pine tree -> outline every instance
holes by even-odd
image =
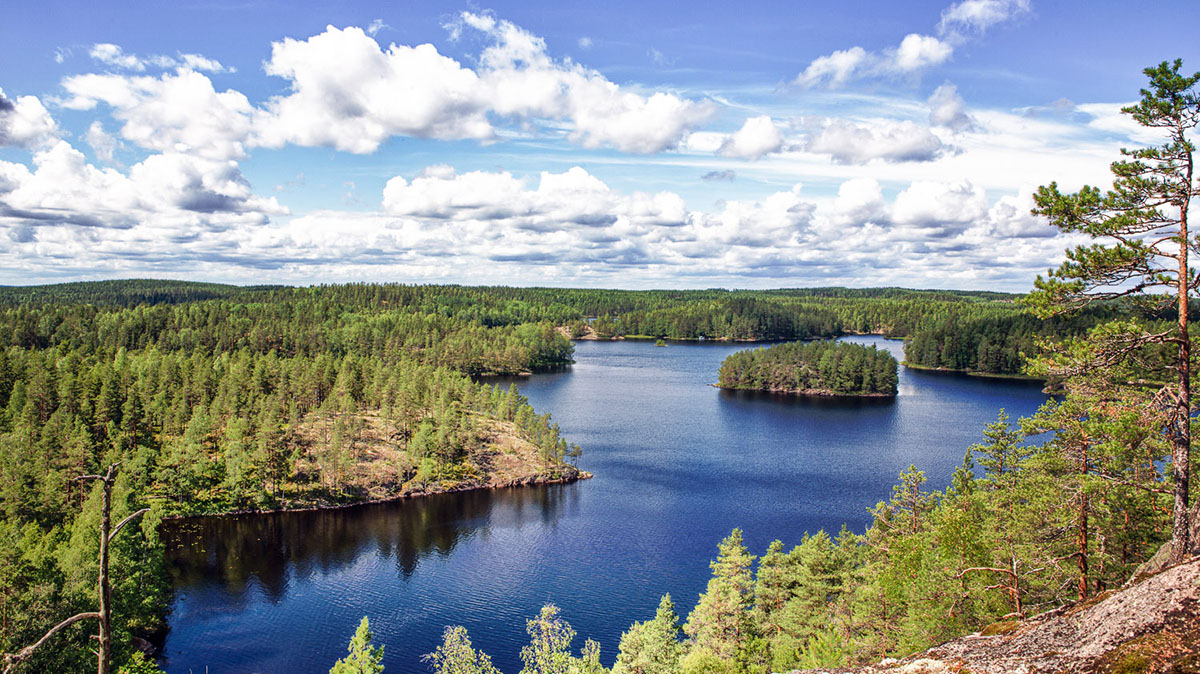
[[[601,648],[599,642],[589,638],[585,641],[585,645],[581,650],[579,658],[572,660],[569,669],[570,674],[609,674],[609,670],[603,666],[600,660],[600,656]]]
[[[755,557],[744,547],[741,529],[735,530],[718,545],[718,558],[710,564],[713,575],[683,628],[695,647],[705,650],[727,662],[732,661],[753,635],[753,623],[750,612],[752,607],[754,586],[751,569]]]
[[[560,609],[551,603],[542,607],[537,617],[527,621],[527,631],[530,637],[530,643],[521,649],[520,655],[524,666],[520,674],[568,674],[572,665],[572,658],[568,649],[577,632],[560,616]]]
[[[384,653],[384,646],[375,647],[371,645],[373,635],[370,630],[368,617],[364,616],[348,646],[348,655],[336,662],[330,670],[330,674],[380,674],[385,670],[382,661]]]
[[[674,674],[678,671],[684,648],[679,639],[680,634],[679,621],[671,598],[669,594],[662,596],[654,620],[634,623],[622,636],[616,662],[613,667],[613,674]]]
[[[1146,309],[1151,316],[1174,308],[1176,325],[1163,329],[1132,321],[1115,323],[1094,332],[1075,349],[1058,347],[1069,353],[1057,363],[1060,374],[1071,376],[1090,370],[1110,368],[1144,352],[1146,347],[1164,345],[1172,351],[1164,376],[1173,379],[1156,388],[1171,412],[1163,431],[1171,441],[1174,490],[1172,559],[1178,561],[1200,549],[1200,508],[1189,508],[1191,424],[1193,408],[1191,390],[1191,337],[1189,333],[1189,302],[1200,281],[1189,265],[1189,256],[1200,244],[1200,238],[1189,230],[1190,200],[1200,192],[1194,176],[1194,145],[1189,136],[1200,121],[1200,74],[1180,75],[1181,60],[1144,69],[1151,83],[1137,104],[1121,109],[1144,127],[1163,130],[1167,140],[1160,146],[1121,151],[1125,159],[1112,163],[1113,188],[1103,193],[1096,187],[1084,186],[1077,194],[1061,194],[1055,182],[1038,189],[1034,214],[1047,217],[1052,225],[1065,232],[1085,234],[1102,242],[1069,250],[1064,264],[1035,281],[1036,290],[1029,296],[1029,306],[1045,317],[1104,300],[1131,298],[1131,305]]]
[[[435,674],[501,674],[486,653],[474,649],[465,628],[461,626],[452,626],[445,629],[442,643],[435,652],[426,655],[423,659],[430,664]]]

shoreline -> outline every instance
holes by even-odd
[[[664,337],[642,334],[625,334],[608,337],[601,337],[590,331],[582,336],[572,337],[566,332],[564,328],[560,328],[567,337],[573,341],[622,341],[626,340],[641,341],[662,339],[669,342],[712,342],[729,343],[762,344],[782,342],[832,340],[848,337],[874,336],[897,341],[905,341],[901,337],[890,337],[884,332],[865,332],[845,331],[834,336],[797,338],[777,337],[750,338],[712,337],[699,336],[695,337]]]
[[[543,478],[536,475],[513,479],[505,482],[480,484],[476,483],[460,484],[451,487],[403,491],[385,497],[356,500],[344,503],[317,503],[295,507],[287,507],[263,509],[249,508],[206,513],[171,515],[162,517],[163,522],[171,521],[175,522],[198,518],[327,511],[381,504],[410,499],[446,494],[517,487],[568,484],[593,478],[593,473],[576,469],[575,475]]]
[[[773,389],[742,387],[728,387],[717,384],[710,384],[710,386],[723,390],[734,391],[749,391],[753,392],[810,397],[835,398],[895,398],[899,394],[885,393],[840,393],[825,389]]]
[[[962,374],[973,377],[997,379],[1003,379],[1016,381],[1039,382],[1045,383],[1047,380],[1043,378],[1025,375],[1001,373],[994,373],[964,369],[949,368],[943,367],[935,367],[911,364],[906,361],[900,363],[904,367],[919,371]]]

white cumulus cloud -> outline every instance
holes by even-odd
[[[21,96],[13,100],[5,97],[4,92],[0,88],[0,147],[12,146],[36,149],[54,141],[59,135],[58,126],[40,100],[35,96]]]
[[[892,77],[907,76],[944,63],[952,57],[954,49],[951,44],[936,37],[913,33],[904,37],[899,45],[879,52],[871,52],[857,46],[815,59],[795,80],[797,84],[807,87],[823,85],[837,87],[851,80],[867,77]]]
[[[873,64],[878,58],[861,47],[855,46],[844,50],[838,50],[828,55],[813,60],[802,73],[797,76],[796,83],[806,86],[814,86],[823,83],[836,88],[865,71],[870,70]]]
[[[497,229],[548,232],[585,228],[605,228],[620,224],[624,227],[681,224],[685,217],[682,199],[672,193],[618,195],[603,182],[580,167],[574,167],[563,173],[542,172],[536,189],[528,187],[526,181],[506,172],[475,171],[459,174],[452,167],[440,165],[428,167],[410,181],[400,176],[391,178],[383,190],[383,209],[387,214],[420,219],[427,221],[489,226]]]
[[[0,218],[11,223],[35,227],[60,224],[105,228],[127,229],[143,225],[169,229],[174,225],[221,229],[240,223],[263,223],[269,215],[281,215],[287,212],[274,198],[266,199],[253,194],[234,161],[208,159],[188,154],[155,154],[132,166],[127,175],[112,168],[99,168],[87,162],[83,154],[61,139],[47,149],[33,154],[33,171],[21,164],[0,162],[1,187]]]
[[[778,128],[768,115],[748,118],[740,129],[723,142],[717,152],[722,156],[738,158],[757,159],[767,154],[778,152],[783,148],[784,140]]]
[[[361,28],[330,28],[306,40],[287,39],[274,44],[266,72],[290,80],[292,92],[272,99],[256,117],[256,143],[275,148],[287,143],[330,146],[349,152],[370,153],[390,136],[491,141],[496,135],[495,118],[513,120],[528,126],[547,122],[549,127],[565,125],[568,139],[585,147],[612,147],[625,152],[654,153],[675,146],[692,128],[712,114],[712,103],[687,100],[663,91],[642,95],[613,83],[598,72],[568,60],[555,60],[549,55],[544,40],[510,22],[466,11],[450,26],[452,38],[461,38],[465,31],[481,33],[492,42],[481,52],[477,70],[439,53],[433,45],[391,45],[385,50]]]
[[[816,130],[810,133],[803,147],[809,152],[830,155],[835,162],[846,164],[861,164],[876,159],[892,162],[918,162],[931,161],[944,153],[945,147],[940,139],[928,129],[907,120],[902,121],[880,120],[865,125],[838,119],[828,119]]]
[[[841,184],[831,208],[827,209],[826,214],[833,224],[840,225],[850,224],[887,223],[890,219],[880,184],[872,178],[862,177],[848,180]]]
[[[982,219],[986,214],[988,206],[984,190],[965,179],[957,182],[925,181],[916,181],[896,196],[892,210],[892,218],[897,224],[920,230],[920,237],[961,231],[971,224]]]
[[[340,29],[329,26],[325,32],[303,41],[287,38],[272,45],[272,55],[265,65],[266,73],[290,80],[292,93],[273,98],[255,116],[255,143],[269,147],[280,147],[288,142],[299,145],[323,145],[354,153],[373,153],[388,136],[401,135],[442,139],[491,139],[495,133],[485,114],[487,105],[477,75],[454,60],[440,54],[432,44],[413,46],[393,45],[385,51],[360,27]]]
[[[885,62],[880,66],[885,70],[893,70],[898,73],[903,74],[913,72],[943,63],[949,59],[953,52],[953,48],[947,43],[934,37],[914,33],[907,35],[893,53],[888,53]]]
[[[250,133],[253,109],[246,96],[236,90],[216,91],[208,76],[188,69],[182,69],[174,73],[164,73],[161,77],[141,76],[130,77],[113,74],[90,74],[68,77],[61,84],[72,97],[63,102],[64,107],[80,110],[92,109],[100,103],[111,105],[113,117],[124,123],[120,131],[122,137],[145,149],[162,152],[186,152],[210,159],[233,159],[245,156],[245,144]]]
[[[948,128],[954,131],[968,131],[976,128],[976,123],[966,111],[965,103],[954,85],[949,83],[943,83],[932,93],[927,102],[930,109],[930,123],[935,126]]]
[[[646,96],[613,83],[597,71],[568,60],[559,61],[550,57],[544,40],[510,22],[464,11],[460,18],[465,26],[482,32],[494,41],[480,56],[480,74],[494,113],[518,118],[564,120],[570,124],[569,138],[585,147],[611,147],[630,153],[654,153],[676,146],[693,127],[709,118],[715,109],[710,102],[688,100],[667,92],[655,92]]]

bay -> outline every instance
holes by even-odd
[[[685,616],[706,584],[718,541],[740,526],[752,552],[759,555],[775,537],[790,546],[817,529],[862,531],[870,519],[865,509],[889,497],[898,474],[912,463],[928,473],[928,488],[944,488],[966,449],[1003,407],[1014,417],[1030,414],[1047,399],[1037,384],[902,369],[896,399],[818,399],[720,390],[710,386],[725,355],[750,346],[721,343],[673,343],[664,349],[647,342],[578,342],[574,365],[557,372],[494,382],[504,386],[514,381],[539,412],[551,412],[567,438],[585,448],[579,465],[597,477],[574,484],[454,494],[332,511],[204,518],[170,523],[164,530],[175,591],[165,649],[168,673],[324,673],[341,656],[361,616],[368,615],[389,673],[430,671],[420,657],[437,647],[445,625],[461,624],[506,674],[520,670],[519,650],[527,641],[524,622],[547,602],[555,603],[578,632],[575,648],[588,636],[602,643],[602,659],[611,665],[622,632],[634,621],[652,618],[660,596],[669,591]],[[888,349],[901,358],[901,343],[870,336],[851,340]]]

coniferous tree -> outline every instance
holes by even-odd
[[[576,634],[575,630],[561,617],[559,608],[552,604],[546,604],[540,611],[538,616],[527,621],[527,631],[530,637],[530,643],[521,649],[520,655],[524,665],[520,674],[568,674],[572,665],[572,658],[570,654],[570,645]]]
[[[345,658],[339,659],[330,670],[330,674],[380,674],[385,670],[382,662],[384,651],[384,646],[371,646],[373,635],[370,630],[368,617],[364,616],[361,621],[347,648],[348,654]]]
[[[684,626],[684,630],[694,647],[708,652],[725,662],[732,662],[753,636],[753,624],[750,612],[754,599],[754,587],[752,567],[755,558],[744,546],[741,529],[735,529],[718,545],[718,558],[710,563],[712,577]]]
[[[452,626],[445,629],[442,643],[435,652],[426,655],[423,659],[430,664],[435,674],[500,674],[499,670],[495,668],[489,656],[485,653],[474,649],[465,628],[461,626]]]
[[[662,596],[654,620],[635,623],[622,635],[617,658],[612,670],[614,674],[673,674],[679,670],[680,661],[684,654],[684,648],[679,639],[680,635],[679,620],[671,598],[669,594]]]
[[[1194,173],[1194,144],[1189,136],[1200,121],[1200,74],[1181,75],[1182,61],[1166,62],[1144,70],[1150,81],[1137,104],[1121,109],[1144,127],[1162,130],[1166,138],[1162,145],[1120,152],[1127,158],[1112,163],[1113,187],[1105,192],[1088,185],[1075,194],[1062,194],[1055,183],[1038,188],[1034,213],[1047,217],[1052,225],[1065,232],[1080,232],[1101,242],[1067,251],[1067,262],[1038,280],[1028,304],[1045,317],[1108,299],[1129,298],[1153,317],[1174,309],[1175,326],[1157,326],[1128,320],[1093,332],[1084,344],[1074,345],[1075,355],[1087,350],[1087,357],[1059,361],[1061,375],[1071,376],[1084,371],[1112,367],[1161,344],[1172,352],[1161,376],[1166,380],[1158,389],[1170,414],[1163,429],[1170,441],[1174,491],[1172,539],[1175,562],[1200,549],[1200,536],[1193,540],[1192,529],[1200,529],[1200,508],[1190,508],[1191,421],[1194,409],[1191,391],[1192,364],[1189,313],[1190,297],[1200,289],[1200,281],[1188,260],[1200,244],[1197,233],[1189,230],[1190,200],[1200,192]]]

